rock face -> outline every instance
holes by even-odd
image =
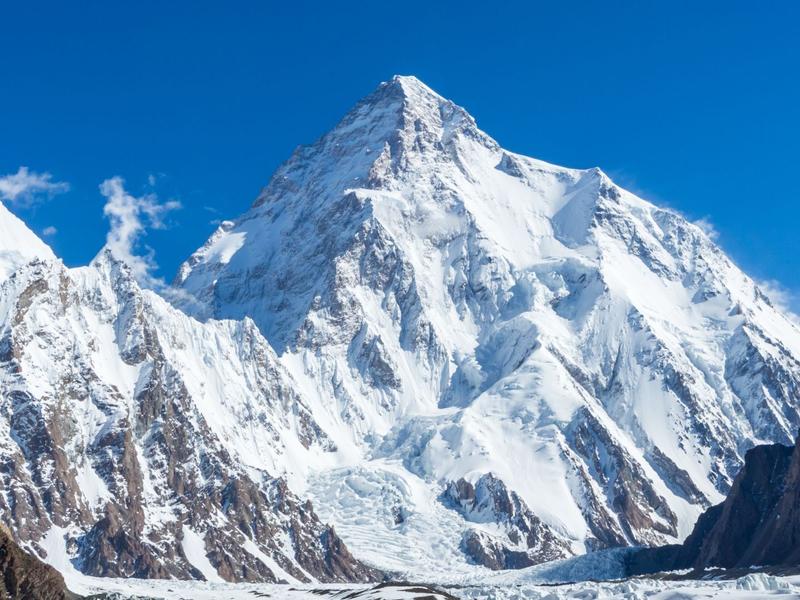
[[[293,447],[324,455],[333,449],[264,339],[250,321],[201,324],[177,311],[155,294],[140,289],[125,266],[104,251],[89,268],[66,269],[58,262],[40,259],[19,267],[0,286],[0,502],[0,514],[17,538],[47,557],[47,548],[65,552],[82,573],[99,576],[255,581],[370,581],[380,575],[353,558],[333,528],[320,521],[310,503],[300,500],[271,466]]]
[[[482,476],[473,484],[463,479],[449,483],[442,496],[442,501],[457,511],[470,523],[500,526],[500,532],[495,526],[488,529],[472,528],[465,531],[462,543],[465,554],[476,563],[494,570],[522,568],[548,561],[565,558],[572,555],[568,541],[560,538],[534,514],[530,510],[514,491],[509,491],[503,482],[490,473]]]
[[[68,591],[63,578],[58,571],[22,550],[14,541],[12,534],[5,526],[0,526],[0,572],[2,576],[0,580],[0,598],[12,600],[16,599],[35,600],[77,600],[78,597]]]
[[[757,446],[747,452],[744,465],[724,502],[707,510],[698,520],[692,533],[682,545],[640,551],[630,557],[631,571],[636,574],[666,570],[693,568],[699,570],[712,567],[733,568],[745,568],[760,566],[800,567],[800,437],[792,448],[778,444]]]
[[[245,215],[225,223],[182,266],[174,283],[197,300],[185,307],[200,318],[252,318],[302,390],[312,415],[337,445],[336,459],[311,473],[308,486],[325,518],[376,562],[423,573],[465,562],[462,541],[473,525],[432,501],[448,483],[492,472],[558,537],[580,551],[629,544],[659,545],[684,539],[700,512],[723,499],[750,446],[766,442],[790,443],[800,423],[800,332],[699,227],[620,188],[598,169],[566,169],[506,151],[480,129],[465,110],[435,93],[413,77],[395,77],[367,97],[316,143],[298,149],[279,169]],[[412,558],[395,549],[419,547],[423,557]],[[383,501],[401,507],[401,515],[378,509]]]

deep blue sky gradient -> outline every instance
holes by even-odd
[[[38,231],[51,224],[60,231],[49,241],[69,265],[86,264],[103,244],[106,228],[98,186],[106,178],[120,174],[135,194],[144,191],[148,175],[158,175],[156,189],[162,199],[178,198],[185,207],[171,217],[172,228],[147,236],[166,279],[214,228],[211,219],[238,216],[296,145],[311,142],[332,126],[354,102],[395,73],[413,74],[470,111],[483,129],[509,149],[569,167],[600,166],[619,182],[648,199],[676,208],[694,219],[708,218],[719,232],[719,242],[744,269],[760,280],[777,280],[796,295],[800,290],[797,231],[800,218],[800,3],[796,2],[368,2],[44,2],[30,1],[0,3],[0,176],[25,165],[71,183],[71,191],[35,208],[16,211]]]

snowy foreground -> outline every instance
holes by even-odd
[[[255,598],[357,600],[452,600],[493,600],[562,599],[687,600],[712,598],[742,600],[752,600],[777,597],[800,599],[800,575],[778,577],[756,572],[736,579],[671,581],[645,578],[621,579],[621,570],[625,555],[631,549],[616,549],[518,570],[500,571],[487,576],[455,574],[446,578],[437,578],[435,584],[284,584],[240,584],[188,581],[99,578],[85,576],[66,566],[66,583],[72,591],[85,595],[105,593],[115,600],[124,600],[140,598],[172,600],[249,600]],[[590,578],[601,578],[607,581],[589,581]]]
[[[742,600],[752,600],[766,598],[800,598],[800,576],[788,577],[777,577],[761,574],[752,574],[735,580],[721,581],[666,581],[647,579],[635,579],[618,582],[585,582],[564,585],[528,584],[490,584],[441,588],[438,592],[424,586],[406,585],[376,587],[368,585],[320,585],[308,586],[248,584],[226,584],[189,581],[180,581],[82,578],[80,582],[72,582],[74,591],[87,595],[105,592],[118,599],[139,598],[210,600],[248,600],[256,598],[297,599],[402,600],[418,598],[441,600],[456,598],[475,600],[570,599],[627,599],[682,600],[711,598]]]

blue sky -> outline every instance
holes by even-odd
[[[516,2],[271,3],[263,2],[28,2],[5,3],[0,12],[0,175],[16,173],[21,165],[70,185],[44,202],[16,202],[12,208],[36,230],[58,229],[46,238],[69,265],[86,264],[104,243],[108,225],[99,184],[117,175],[132,194],[157,193],[160,202],[177,199],[183,207],[158,216],[165,228],[149,230],[144,241],[154,249],[158,275],[171,279],[177,267],[213,230],[212,220],[239,215],[296,145],[313,141],[333,125],[354,102],[395,73],[416,75],[435,89],[468,109],[483,129],[509,149],[569,167],[600,166],[620,183],[649,199],[714,224],[720,244],[756,279],[779,282],[795,300],[800,292],[797,233],[800,199],[796,182],[800,157],[800,3],[796,2]]]

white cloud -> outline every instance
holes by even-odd
[[[26,166],[21,166],[15,174],[11,174],[0,177],[0,200],[21,206],[29,206],[45,199],[51,198],[55,195],[69,191],[69,183],[53,181],[50,173],[38,173],[31,171]]]
[[[716,241],[719,237],[719,233],[718,231],[708,217],[704,217],[694,221],[693,224],[700,228],[712,241]]]
[[[55,226],[46,226],[42,231],[42,235],[48,237],[52,236],[56,234],[58,230]]]
[[[110,222],[110,228],[106,240],[106,246],[115,258],[127,264],[137,281],[146,287],[159,288],[165,286],[164,282],[154,277],[152,273],[156,266],[153,249],[141,243],[141,238],[148,228],[161,229],[166,227],[164,220],[165,215],[181,206],[175,199],[160,204],[155,194],[148,194],[138,197],[132,195],[125,190],[123,178],[114,177],[104,181],[100,186],[100,190],[107,200],[103,210]]]

